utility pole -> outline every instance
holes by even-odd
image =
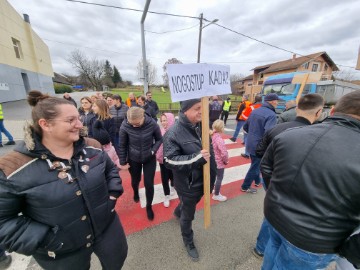
[[[359,47],[358,54],[358,58],[357,63],[356,70],[360,70],[360,45]]]
[[[202,33],[203,23],[203,13],[201,13],[200,16],[200,22],[199,35],[198,48],[197,63],[200,63],[201,46]]]
[[[144,85],[144,95],[148,90],[148,69],[146,57],[145,41],[144,24],[146,16],[151,0],[147,0],[144,9],[143,14],[141,20],[141,35],[142,53],[143,67]]]

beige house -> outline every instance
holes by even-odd
[[[47,46],[33,30],[30,23],[29,16],[24,13],[24,18],[5,0],[0,0],[0,102],[4,102],[25,99],[29,91],[34,89],[51,94],[54,93],[52,78],[54,76],[52,66],[49,50]]]
[[[244,93],[250,95],[251,99],[258,93],[261,91],[262,85],[265,80],[270,76],[275,75],[293,72],[307,72],[322,72],[321,80],[330,80],[332,76],[333,71],[338,71],[339,69],[326,52],[318,52],[310,55],[298,57],[295,55],[290,59],[261,66],[255,67],[253,70],[253,74],[245,78],[243,83],[244,85]],[[252,83],[245,81],[245,79],[249,80],[250,76],[252,76]]]

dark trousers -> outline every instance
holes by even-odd
[[[115,140],[113,144],[113,146],[119,158],[120,158],[120,140],[119,133],[116,133],[115,136]]]
[[[173,179],[173,174],[171,170],[167,168],[166,168],[164,164],[158,164],[160,165],[160,169],[162,182],[163,189],[165,196],[170,195],[169,180],[170,180],[171,187],[172,186],[174,186]]]
[[[129,159],[129,163],[130,167],[129,170],[131,177],[131,182],[133,190],[135,194],[138,194],[139,184],[141,180],[141,174],[143,169],[144,181],[144,183],[146,196],[147,206],[151,206],[152,204],[153,199],[154,195],[154,179],[156,168],[156,157],[152,156],[150,160],[149,160],[145,163],[141,163],[130,160]]]
[[[223,119],[225,126],[229,115],[229,111],[222,111],[221,115],[221,119],[222,121]]]
[[[54,259],[50,257],[46,258],[35,255],[33,256],[37,262],[43,269],[56,270],[86,270],[90,269],[91,254],[94,252],[99,259],[104,270],[117,270],[121,269],[127,256],[128,247],[124,231],[117,215],[113,221],[102,235],[95,239],[93,245],[88,248],[85,247],[68,255],[58,256]]]
[[[194,219],[196,208],[197,203],[200,201],[202,196],[193,197],[181,196],[179,195],[180,204],[177,206],[175,210],[175,214],[180,217],[180,223],[181,231],[183,239],[185,245],[193,242],[193,237],[192,222]]]
[[[0,258],[6,255],[5,252],[5,251],[4,247],[0,245]]]

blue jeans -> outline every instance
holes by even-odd
[[[240,120],[238,121],[237,122],[237,123],[235,131],[233,135],[233,138],[237,139],[238,136],[241,129],[245,123],[245,121]]]
[[[269,225],[268,221],[264,218],[257,238],[256,247],[257,251],[264,255],[265,251],[265,250],[270,237]]]
[[[260,166],[261,158],[258,157],[254,155],[250,155],[251,163],[251,165],[246,175],[243,183],[241,187],[244,191],[245,190],[249,189],[253,181],[255,181],[255,184],[260,184],[261,181],[260,176]]]
[[[247,138],[248,134],[244,132],[243,143],[244,141],[245,147],[245,153],[247,156],[251,156],[250,155],[248,151],[246,146],[247,142]]]
[[[278,232],[269,224],[270,238],[265,250],[263,264],[261,270],[284,270],[288,269],[295,270],[300,270],[325,269],[331,262],[336,260],[339,257],[335,254],[322,254],[309,252],[294,246],[290,243]]]
[[[13,139],[12,135],[8,132],[4,126],[3,120],[0,120],[0,144],[2,143],[2,135],[1,133],[4,133],[6,137],[7,137],[9,141],[13,141]]]

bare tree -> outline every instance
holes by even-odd
[[[242,74],[235,74],[237,73],[230,75],[231,90],[233,94],[237,93],[238,89],[241,89],[243,86],[241,81],[245,76]]]
[[[351,81],[355,80],[357,76],[357,72],[355,70],[351,69],[344,69],[334,72],[333,73],[333,77],[338,80],[347,81],[351,82]]]
[[[88,59],[86,55],[79,50],[75,50],[71,52],[71,53],[67,61],[71,63],[74,68],[76,69],[80,76],[85,78],[94,89],[95,90],[101,91],[103,83],[102,79],[105,72],[105,62],[94,58],[92,60]]]
[[[148,79],[148,83],[149,85],[153,85],[156,83],[157,79],[157,69],[151,62],[147,60]],[[143,81],[144,79],[143,62],[141,59],[138,63],[137,67],[137,71],[138,79]]]
[[[172,59],[168,59],[163,66],[163,72],[164,72],[162,76],[164,84],[164,85],[168,86],[169,82],[167,73],[167,69],[166,65],[169,64],[184,64],[181,61],[176,58],[170,58]]]

